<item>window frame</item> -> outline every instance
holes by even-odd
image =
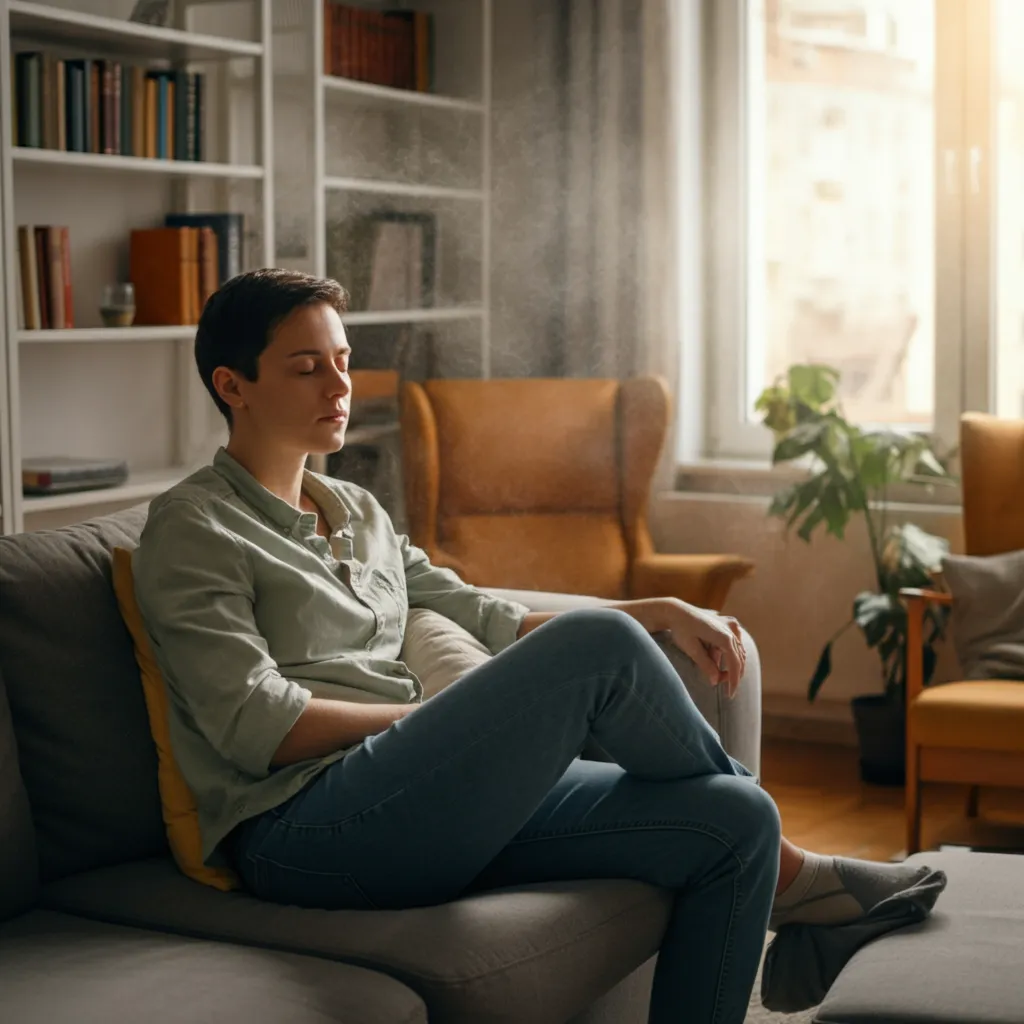
[[[944,447],[956,446],[961,413],[970,410],[990,411],[995,399],[995,264],[993,259],[995,202],[995,81],[992,0],[936,0],[935,150],[935,387],[933,432]],[[705,213],[702,231],[706,305],[703,318],[704,386],[703,439],[680,436],[679,456],[691,460],[698,448],[703,458],[768,461],[771,453],[771,436],[758,422],[746,420],[745,405],[749,389],[747,348],[748,326],[757,312],[751,303],[749,213],[758,196],[747,185],[751,154],[759,140],[749,132],[748,85],[752,65],[747,56],[760,42],[750,34],[750,0],[701,0],[706,58],[700,74],[705,156],[703,207]],[[694,400],[692,391],[680,395],[680,402]]]

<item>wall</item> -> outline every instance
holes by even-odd
[[[849,618],[852,600],[858,591],[872,587],[871,554],[862,520],[852,527],[844,542],[818,534],[809,545],[795,537],[785,538],[781,521],[767,518],[768,498],[676,493],[660,497],[652,503],[651,525],[658,551],[703,553],[726,552],[749,556],[756,564],[756,575],[734,587],[726,611],[739,619],[754,636],[763,658],[765,710],[790,717],[801,717],[824,722],[849,722],[848,700],[857,695],[882,691],[878,657],[866,647],[858,630],[852,629],[833,647],[833,672],[813,706],[806,702],[806,687],[824,643]],[[893,513],[949,540],[954,551],[962,551],[959,509],[930,506],[908,512],[897,510]],[[952,678],[957,666],[947,644],[941,653],[937,678]]]

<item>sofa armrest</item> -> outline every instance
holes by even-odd
[[[754,563],[740,556],[728,555],[650,554],[636,558],[631,569],[631,596],[635,598],[654,597],[674,597],[703,608],[721,609],[733,583],[750,575],[754,570]]]
[[[747,655],[746,671],[734,698],[728,699],[721,687],[712,686],[689,657],[677,648],[663,634],[655,637],[700,712],[716,731],[725,750],[758,777],[760,773],[761,739],[761,672],[758,651],[753,639],[744,630],[743,637]],[[486,592],[524,605],[534,612],[562,612],[580,608],[599,608],[615,602],[595,597],[519,590],[484,588]],[[588,745],[584,748],[582,756],[598,760],[603,759],[599,751]]]
[[[930,604],[949,605],[953,603],[952,595],[945,592],[916,588],[902,588],[899,595],[907,603],[907,625],[905,683],[905,699],[908,708],[921,694],[924,688],[923,640],[925,610]]]

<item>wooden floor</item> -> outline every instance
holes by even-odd
[[[763,784],[780,808],[784,832],[796,845],[819,852],[877,860],[902,858],[904,850],[904,800],[902,788],[869,786],[859,780],[856,750],[850,747],[817,745],[785,740],[765,740],[762,761]],[[967,787],[930,784],[924,790],[923,847],[931,850],[944,843],[1024,850],[1024,791],[982,789],[979,819],[966,818]]]

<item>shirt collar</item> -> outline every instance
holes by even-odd
[[[265,487],[221,446],[213,457],[213,466],[245,501],[281,528],[290,531],[301,525],[308,525],[312,531],[315,515],[295,508]],[[351,512],[337,493],[319,477],[308,470],[304,470],[303,488],[322,510],[332,533],[342,530],[347,527],[351,518]]]

